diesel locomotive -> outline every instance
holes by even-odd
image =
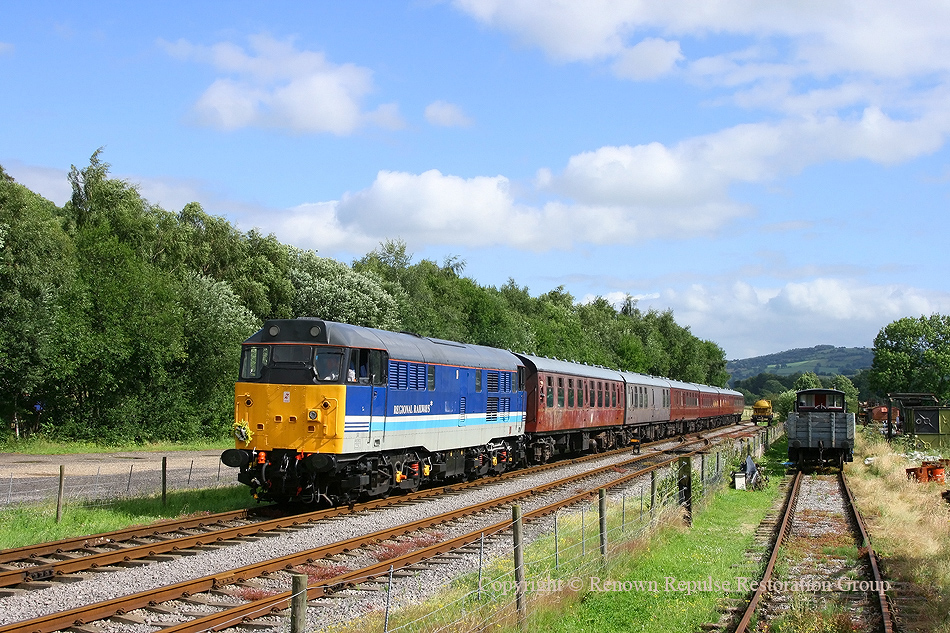
[[[243,344],[239,379],[235,387],[234,447],[220,457],[225,465],[239,469],[238,478],[261,500],[339,505],[401,491],[414,491],[424,484],[472,479],[528,465],[544,463],[558,455],[596,452],[739,422],[743,409],[743,395],[734,391],[403,333],[398,333],[311,318],[270,320]]]

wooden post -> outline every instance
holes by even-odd
[[[482,584],[483,568],[484,546],[484,531],[480,535],[479,565],[478,574],[478,601],[480,602],[482,598]]]
[[[654,509],[656,502],[657,487],[656,474],[656,469],[651,472],[651,486],[650,509],[651,519],[654,514]]]
[[[162,507],[166,506],[167,502],[167,456],[163,456],[162,463]]]
[[[291,633],[304,633],[306,628],[307,590],[308,578],[306,574],[300,573],[292,573],[291,621]]]
[[[516,588],[516,604],[518,615],[519,627],[523,629],[526,623],[525,582],[525,575],[523,555],[522,514],[520,505],[512,505],[512,523],[514,547],[514,572]]]
[[[692,517],[692,492],[691,459],[688,457],[682,457],[679,460],[678,488],[680,505],[684,506],[686,517],[687,525],[691,525]]]
[[[130,493],[131,486],[132,476],[134,465],[135,464],[130,464],[130,469],[127,487],[127,495],[131,494]]]
[[[607,554],[607,530],[606,521],[607,517],[606,498],[606,489],[602,488],[599,491],[599,503],[598,507],[599,515],[600,539],[600,551],[602,562],[606,564]]]
[[[61,464],[60,467],[60,472],[58,490],[56,512],[56,523],[61,522],[64,492],[65,470],[65,465]]]
[[[388,633],[389,629],[388,627],[389,623],[390,606],[393,587],[393,580],[394,566],[391,564],[389,571],[388,577],[387,594],[385,607],[384,624],[384,633]]]

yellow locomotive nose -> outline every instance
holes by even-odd
[[[235,389],[235,431],[236,447],[261,451],[276,449],[290,449],[306,453],[342,453],[344,436],[345,385],[286,385],[262,383],[237,383]]]

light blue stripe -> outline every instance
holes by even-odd
[[[385,423],[373,421],[372,426],[372,432],[382,432],[384,428],[388,432],[395,432],[413,430],[447,428],[459,428],[459,418],[448,419],[428,418],[417,418],[401,419],[397,417],[391,417],[386,419]],[[466,415],[463,428],[484,425],[517,424],[521,419],[523,412],[513,411],[509,414],[507,421],[501,415],[495,421],[488,421],[486,416]]]

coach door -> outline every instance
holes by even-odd
[[[369,447],[374,448],[379,447],[384,437],[387,407],[388,381],[387,371],[388,367],[388,353],[380,350],[369,350],[369,371],[372,388],[372,400],[370,420]]]
[[[350,393],[347,404],[347,433],[355,436],[354,450],[378,448],[381,444],[384,432],[387,397],[387,378],[388,354],[382,350],[351,349],[346,379]]]

